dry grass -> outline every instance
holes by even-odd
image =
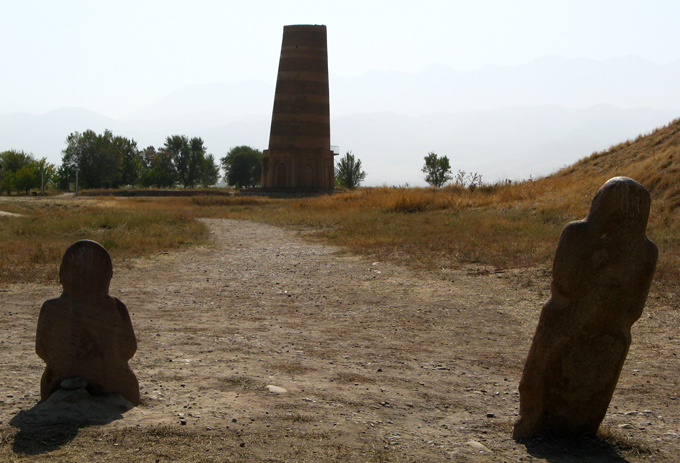
[[[615,429],[610,426],[604,425],[599,428],[597,435],[599,440],[620,451],[640,456],[644,455],[651,456],[653,453],[651,449],[641,442],[624,435],[616,429]]]
[[[243,375],[236,375],[222,378],[218,378],[219,386],[219,390],[224,391],[236,390],[239,391],[251,391],[264,389],[264,385],[250,377]]]
[[[499,194],[508,194],[507,188],[484,188],[472,192],[458,188],[447,188],[440,190],[421,188],[367,188],[354,191],[308,199],[274,200],[252,208],[232,207],[218,212],[217,216],[250,219],[312,232],[317,236],[333,244],[344,246],[356,252],[370,255],[379,260],[391,260],[421,269],[457,268],[464,264],[473,263],[499,267],[530,266],[545,262],[552,252],[558,235],[564,224],[575,217],[563,212],[522,204],[520,200],[499,203]],[[523,192],[514,192],[517,197]]]
[[[3,210],[30,215],[21,219],[0,219],[0,281],[7,282],[54,279],[59,259],[67,246],[77,239],[90,238],[101,242],[117,258],[147,254],[205,240],[205,230],[195,217],[219,217],[254,220],[302,230],[328,242],[380,260],[392,260],[415,268],[432,270],[454,268],[472,264],[498,268],[514,268],[550,265],[559,234],[567,222],[585,217],[594,194],[607,179],[619,175],[632,177],[648,187],[654,199],[648,234],[661,250],[656,279],[663,283],[676,282],[680,276],[680,126],[679,120],[648,135],[593,155],[548,177],[511,184],[486,185],[473,191],[453,186],[438,190],[429,188],[365,188],[312,198],[285,199],[232,195],[228,196],[210,195],[183,197],[127,198],[101,197],[81,205],[65,200],[10,202],[0,202]]]
[[[100,243],[109,250],[115,260],[147,255],[205,241],[207,234],[206,228],[188,211],[168,209],[150,201],[130,201],[106,198],[87,202],[53,201],[42,201],[38,200],[11,204],[13,210],[26,217],[0,218],[0,282],[7,283],[56,280],[58,276],[58,267],[64,252],[73,242],[83,239],[91,239]],[[1,205],[3,210],[9,209],[4,201]]]
[[[680,123],[679,119],[651,133],[612,147],[608,150],[594,154],[552,175],[536,182],[542,203],[547,205],[551,202],[565,210],[577,211],[576,205],[579,201],[589,206],[587,199],[592,197],[599,187],[608,179],[617,176],[631,177],[647,187],[652,196],[652,207],[648,228],[648,235],[659,247],[660,255],[656,276],[657,281],[664,283],[677,282],[680,278],[680,209]]]
[[[568,222],[585,217],[593,197],[602,184],[614,176],[629,176],[649,188],[653,201],[647,235],[659,246],[660,254],[656,279],[659,284],[675,284],[680,278],[680,130],[680,119],[652,133],[592,155],[548,177],[511,184],[488,185],[471,191],[458,187],[449,187],[439,190],[427,188],[368,188],[310,199],[264,200],[255,207],[233,207],[219,213],[234,218],[244,218],[313,231],[319,238],[380,260],[389,259],[417,268],[429,269],[456,268],[472,263],[501,268],[549,266],[561,231]]]

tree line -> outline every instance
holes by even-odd
[[[187,188],[214,185],[218,181],[219,171],[212,154],[208,154],[202,139],[198,137],[190,138],[183,135],[168,136],[163,146],[157,149],[151,145],[141,151],[134,140],[121,136],[115,136],[108,130],[99,135],[90,129],[82,133],[74,132],[67,137],[67,146],[63,151],[62,163],[57,173],[57,186],[61,189],[67,189],[69,184],[73,182],[77,170],[79,186],[83,188],[118,188],[124,186],[165,187],[180,186]]]
[[[38,160],[32,154],[21,151],[12,150],[0,153],[0,191],[9,194],[13,191],[29,193],[30,190],[40,188],[43,183],[49,183],[54,176],[56,172],[55,166],[47,162],[45,158]]]
[[[161,188],[176,187],[192,188],[214,186],[220,178],[220,166],[225,172],[224,180],[229,186],[246,187],[255,187],[260,184],[262,161],[262,151],[246,146],[238,146],[232,149],[217,163],[214,156],[208,152],[204,142],[200,137],[188,137],[184,135],[169,135],[161,147],[149,146],[140,150],[135,140],[116,135],[107,129],[101,135],[89,129],[83,132],[73,132],[66,138],[66,147],[62,152],[62,163],[58,167],[42,159],[38,160],[32,154],[16,150],[0,152],[0,191],[10,194],[14,192],[27,192],[40,187],[42,182],[52,185],[61,190],[69,190],[76,180],[77,175],[80,188],[90,189],[132,187],[136,186]]]
[[[260,186],[263,152],[245,145],[233,148],[222,158],[218,167],[213,155],[208,152],[203,140],[199,137],[190,138],[184,135],[173,135],[166,138],[163,146],[157,148],[150,145],[141,151],[134,140],[121,136],[115,136],[107,129],[102,135],[87,129],[84,133],[74,132],[67,137],[61,164],[58,168],[43,159],[38,160],[31,154],[21,151],[11,150],[0,153],[0,190],[6,193],[28,191],[40,187],[42,183],[51,183],[61,190],[69,190],[71,184],[75,182],[77,173],[79,186],[86,189],[115,188],[126,186],[154,187],[158,188],[179,187],[189,188],[213,186],[219,181],[219,167],[225,171],[224,180],[230,186],[249,188]],[[361,161],[350,150],[339,161],[335,169],[336,185],[352,189],[360,185],[366,175],[361,166]],[[422,170],[426,175],[426,182],[438,189],[453,178],[448,157],[431,152],[424,158],[425,164]],[[468,174],[459,170],[454,180],[456,185],[473,189],[482,185],[481,175],[474,173]]]

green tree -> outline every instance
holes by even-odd
[[[218,169],[215,164],[214,157],[208,154],[204,142],[200,137],[196,137],[189,139],[186,136],[175,135],[167,137],[163,149],[171,153],[173,159],[179,182],[186,188],[191,188],[199,184],[206,186],[212,185],[216,182],[215,173]]]
[[[136,141],[119,136],[113,138],[113,145],[120,153],[120,162],[121,184],[124,185],[135,185],[139,183],[142,162],[141,161],[141,154],[138,149]]]
[[[101,176],[106,174],[103,170],[97,171],[97,167],[102,167],[99,161],[101,146],[99,137],[93,130],[87,130],[83,133],[75,132],[69,134],[66,140],[67,146],[62,152],[62,165],[70,167],[74,171],[79,171],[79,186],[87,188],[96,188],[101,187]]]
[[[23,151],[11,150],[0,153],[0,164],[3,168],[3,172],[15,172],[22,167],[35,160],[32,154],[27,153]]]
[[[192,187],[199,185],[206,187],[213,186],[217,181],[219,177],[219,168],[216,166],[214,156],[208,153],[203,140],[199,137],[194,137],[189,140],[189,155],[188,172],[189,186]]]
[[[361,168],[361,161],[354,156],[350,150],[339,161],[335,171],[336,182],[341,186],[352,189],[356,188],[365,179],[366,173]]]
[[[38,162],[33,161],[29,164],[22,167],[14,174],[14,186],[17,191],[23,191],[27,194],[29,194],[30,190],[34,188],[39,188],[41,184],[41,177],[40,166]]]
[[[57,168],[53,163],[48,163],[46,158],[44,158],[39,161],[42,177],[41,181],[44,181],[45,188],[48,188],[50,186],[56,186],[57,174]]]
[[[2,177],[0,177],[0,189],[8,194],[17,189],[15,186],[15,182],[16,172],[34,160],[31,154],[15,150],[10,150],[0,153],[0,165],[2,169]]]
[[[64,164],[62,163],[56,171],[55,178],[57,189],[62,190],[70,191],[70,184],[75,181],[75,169],[73,166]]]
[[[71,133],[67,138],[67,147],[63,150],[62,165],[73,169],[77,169],[79,173],[79,185],[83,188],[116,188],[122,185],[136,183],[139,175],[139,169],[141,165],[140,155],[135,141],[119,136],[114,136],[108,129],[100,136],[90,129],[82,133],[77,132]]]
[[[15,172],[3,172],[2,178],[0,180],[0,190],[4,192],[9,195],[15,188],[14,184]]]
[[[446,156],[439,157],[436,153],[430,152],[425,158],[425,165],[422,169],[422,172],[426,173],[426,182],[429,184],[438,188],[442,187],[446,182],[452,179],[451,173],[451,169],[448,157]]]
[[[263,156],[262,152],[254,148],[244,145],[232,148],[221,160],[221,164],[225,174],[224,179],[227,184],[231,186],[238,186],[247,188],[251,188],[260,185],[262,173],[262,168]]]
[[[165,188],[174,186],[177,181],[177,171],[174,162],[174,156],[173,152],[162,148],[157,150],[152,146],[148,146],[142,153],[142,163],[141,184],[146,187],[152,187]]]
[[[46,162],[46,159],[36,160],[33,155],[22,151],[11,150],[0,153],[0,166],[2,166],[2,177],[0,177],[0,190],[5,191],[8,195],[13,191],[29,193],[31,189],[39,188],[41,185],[41,175],[44,168],[45,172],[45,181],[49,182],[54,172],[54,166]]]
[[[201,185],[205,187],[209,187],[214,185],[218,182],[219,178],[219,169],[212,154],[209,154],[204,157],[200,180]]]
[[[0,153],[0,165],[2,168],[2,176],[0,179],[0,189],[8,194],[15,190],[18,190],[15,185],[16,176],[16,172],[30,163],[33,159],[31,155],[22,151],[11,150]]]
[[[167,137],[164,146],[160,149],[167,153],[172,159],[177,175],[177,181],[186,187],[188,183],[188,167],[189,163],[188,140],[186,136],[174,135]]]

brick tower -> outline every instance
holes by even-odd
[[[291,25],[284,27],[268,149],[263,152],[262,186],[266,189],[288,189],[317,190],[334,188],[334,154],[330,148],[330,123],[327,42],[326,25]]]

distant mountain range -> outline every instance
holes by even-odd
[[[343,153],[351,149],[362,161],[368,185],[424,184],[421,169],[424,157],[430,151],[449,156],[454,169],[478,172],[487,180],[524,178],[551,172],[580,158],[663,125],[680,116],[680,62],[662,66],[633,57],[603,61],[546,57],[518,67],[489,66],[475,71],[457,71],[437,64],[417,74],[375,72],[355,77],[331,76],[331,138]],[[59,164],[68,133],[90,129],[100,132],[107,128],[117,134],[136,139],[140,148],[162,145],[166,136],[176,134],[202,137],[210,151],[219,159],[232,147],[243,144],[266,149],[275,85],[251,81],[238,84],[217,84],[186,87],[149,106],[140,109],[121,119],[112,119],[84,109],[62,108],[40,115],[16,114],[0,115],[0,149],[22,149]]]

